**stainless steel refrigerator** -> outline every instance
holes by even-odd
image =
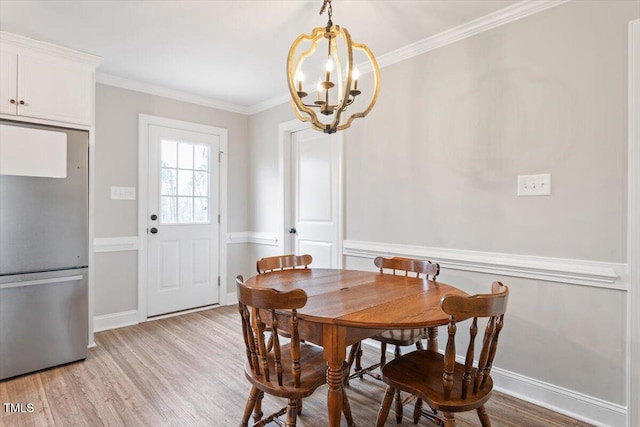
[[[0,379],[6,378],[86,358],[88,341],[88,132],[0,120]]]

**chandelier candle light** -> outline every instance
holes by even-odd
[[[367,46],[353,42],[347,29],[333,24],[331,0],[324,0],[320,13],[321,14],[328,8],[328,21],[326,27],[315,27],[310,35],[303,34],[297,37],[290,49],[287,62],[288,85],[292,100],[292,105],[297,116],[301,121],[310,122],[314,129],[330,134],[348,128],[355,118],[365,117],[373,107],[377,99],[379,87],[379,69],[374,56]],[[358,88],[360,73],[354,62],[354,52],[368,59],[373,75],[373,84],[369,91],[370,96],[368,104],[358,96],[364,92]],[[305,74],[311,69],[320,75],[316,86],[317,96],[315,101],[303,100],[310,94],[304,91]],[[320,46],[323,41],[327,42],[326,51]],[[346,110],[360,110],[349,115]],[[321,54],[314,56],[317,51]]]

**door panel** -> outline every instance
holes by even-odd
[[[308,129],[293,133],[291,141],[292,177],[292,216],[296,230],[293,247],[297,254],[309,253],[313,258],[313,268],[337,268],[341,267],[340,248],[342,235],[340,214],[341,182],[340,160],[341,156],[341,138],[335,134],[329,135]]]
[[[148,304],[147,315],[151,316],[213,304],[219,302],[218,275],[219,245],[218,212],[219,172],[218,153],[220,148],[219,136],[159,126],[149,125],[149,229],[154,228],[158,232],[148,234]],[[155,213],[158,219],[150,220]]]

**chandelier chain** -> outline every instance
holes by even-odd
[[[324,0],[321,8],[319,14],[322,15],[327,8],[328,5],[328,15],[329,21],[331,21],[332,15],[332,0]]]

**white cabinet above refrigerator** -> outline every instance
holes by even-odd
[[[95,69],[100,61],[99,57],[79,52],[5,32],[0,32],[0,113],[29,118],[42,119],[75,124],[93,125],[93,107],[95,79]]]

